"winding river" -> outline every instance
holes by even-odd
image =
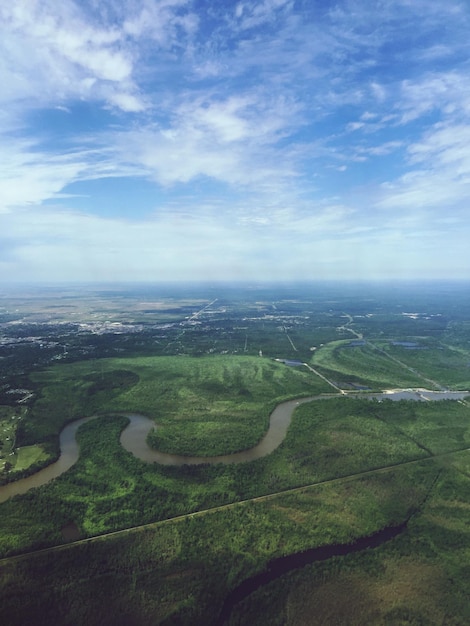
[[[175,466],[205,464],[229,464],[253,461],[271,453],[281,444],[285,437],[295,408],[302,404],[316,400],[343,396],[382,400],[413,400],[418,401],[449,400],[461,400],[467,396],[469,392],[454,392],[450,391],[438,392],[423,390],[394,390],[388,392],[363,395],[349,393],[326,395],[295,399],[279,404],[271,414],[268,431],[258,444],[252,448],[232,454],[212,457],[189,457],[160,452],[149,447],[146,442],[147,434],[157,425],[151,420],[139,414],[125,414],[129,419],[129,423],[121,434],[120,440],[123,447],[144,462]],[[60,434],[60,456],[58,460],[45,468],[28,477],[0,486],[0,504],[15,495],[23,494],[33,488],[44,485],[62,474],[75,464],[79,457],[79,448],[75,434],[82,424],[96,418],[92,416],[79,419],[66,425]]]
[[[265,569],[251,577],[246,579],[230,592],[225,600],[215,626],[223,626],[227,624],[235,606],[254,592],[273,581],[290,572],[314,563],[324,561],[333,557],[344,556],[364,550],[378,547],[403,533],[407,528],[407,520],[400,525],[385,528],[365,537],[361,537],[350,543],[340,544],[330,544],[308,549],[302,552],[290,554],[270,561]]]

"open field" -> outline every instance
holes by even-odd
[[[398,432],[405,434],[412,440],[418,442],[421,447],[433,454],[440,454],[464,448],[470,448],[470,408],[459,403],[445,401],[441,404],[429,402],[409,404],[405,410],[397,412],[391,411],[382,404],[377,409],[375,415],[393,428]]]
[[[39,447],[35,446],[37,452],[31,453],[21,452],[17,446],[17,432],[19,424],[26,414],[26,410],[20,407],[0,406],[0,472],[5,473],[5,465],[11,473],[18,469],[22,469],[36,462],[43,453],[39,451]],[[46,454],[40,461],[47,461],[48,457]]]
[[[424,338],[417,338],[410,342],[412,346],[394,345],[393,341],[385,344],[377,343],[378,347],[394,358],[430,378],[451,389],[470,389],[470,351],[466,349],[453,347],[445,344]]]
[[[48,460],[49,456],[41,445],[37,443],[37,445],[26,446],[16,449],[16,458],[15,471],[20,471],[28,469],[33,465],[39,466],[38,465]]]
[[[344,383],[356,382],[365,385],[371,389],[381,389],[393,387],[416,387],[423,386],[423,380],[420,376],[388,358],[386,354],[378,350],[370,343],[366,343],[352,339],[332,342],[322,347],[315,352],[311,360],[312,366],[321,368],[326,375],[339,384]]]

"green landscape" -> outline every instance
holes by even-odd
[[[466,292],[457,292],[451,312],[446,310],[436,294],[431,307],[427,293],[413,302],[422,315],[409,319],[399,311],[378,325],[375,318],[383,308],[393,309],[384,294],[362,302],[357,294],[331,308],[331,293],[312,299],[304,290],[295,297],[278,292],[241,298],[239,291],[220,303],[200,297],[195,312],[187,312],[188,296],[181,305],[179,321],[153,319],[141,331],[106,335],[69,333],[50,354],[47,362],[35,360],[36,342],[31,340],[29,361],[21,343],[22,369],[4,369],[0,413],[1,491],[56,461],[60,454],[59,432],[79,418],[95,416],[78,429],[79,459],[58,478],[1,502],[0,560],[2,617],[7,624],[290,624],[467,624],[470,620],[466,589],[470,551],[470,405],[466,399],[446,399],[452,391],[470,388],[470,341],[465,320]],[[123,447],[120,438],[132,414],[144,415],[155,424],[146,441],[151,448],[186,457],[216,457],[254,448],[271,427],[269,418],[276,406],[292,398],[299,401],[283,441],[271,453],[250,462],[167,465],[142,461]],[[383,391],[415,389],[416,400],[398,400]],[[423,388],[443,394],[435,401],[418,395]],[[0,363],[13,362],[10,344]],[[13,328],[8,321],[1,328],[7,338]]]

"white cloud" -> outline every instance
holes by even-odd
[[[182,31],[190,35],[197,30],[199,21],[196,14],[188,11],[183,13],[179,10],[190,5],[189,0],[142,0],[134,5],[134,15],[123,20],[123,29],[125,33],[135,38],[146,36],[157,42],[159,46],[166,48],[175,45],[179,45],[178,38]]]
[[[69,182],[75,179],[87,166],[84,160],[70,158],[66,156],[62,157],[48,155],[34,150],[34,146],[23,143],[16,143],[11,141],[7,148],[0,149],[0,212],[4,212],[15,206],[27,204],[35,204],[52,197],[56,194]]]
[[[368,111],[365,111],[360,117],[361,121],[369,122],[370,121],[377,118],[378,116],[378,114],[376,113],[372,113]]]
[[[424,162],[432,166],[437,170],[450,167],[456,176],[470,173],[470,125],[464,124],[447,124],[439,123],[427,132],[421,141],[410,146],[408,151],[410,155],[412,163],[420,163]]]
[[[434,208],[439,207],[446,211],[467,211],[468,198],[470,193],[470,156],[468,148],[470,144],[470,126],[439,123],[429,130],[421,140],[409,146],[408,151],[410,165],[419,167],[410,170],[396,181],[382,186],[385,193],[379,205],[383,207],[406,207],[413,208],[427,207],[430,211]],[[467,221],[460,218],[462,226]]]
[[[61,192],[67,185],[80,180],[89,180],[100,178],[141,174],[135,167],[124,165],[112,160],[108,149],[79,149],[59,154],[50,153],[36,143],[5,135],[0,135],[0,213],[4,213],[24,205],[39,205],[48,200],[61,197]]]
[[[386,100],[387,96],[387,91],[385,87],[379,83],[373,82],[370,86],[373,96],[381,103],[382,103]]]
[[[378,144],[371,146],[361,146],[357,148],[357,153],[360,154],[371,157],[372,156],[384,156],[388,155],[401,148],[405,145],[404,141],[397,140],[393,141],[389,141],[382,144]]]
[[[284,152],[284,162],[279,163],[275,145],[296,122],[296,106],[283,98],[270,101],[266,99],[265,94],[257,92],[249,92],[244,95],[236,95],[223,99],[197,98],[182,104],[175,110],[171,125],[158,127],[152,126],[122,133],[117,140],[121,160],[141,164],[145,170],[163,185],[190,181],[200,176],[210,177],[231,184],[254,185],[275,177],[279,180],[289,178],[293,172],[293,164]]]
[[[249,29],[257,27],[267,22],[273,21],[274,19],[279,18],[279,13],[293,8],[293,0],[263,0],[261,1],[239,2],[235,8],[235,16],[239,21],[239,27],[243,29]]]
[[[255,265],[264,276],[273,268],[284,276],[305,274],[316,268],[339,277],[360,271],[376,272],[379,257],[384,267],[415,262],[420,251],[430,267],[434,267],[430,252],[445,228],[453,233],[463,224],[470,176],[469,142],[470,82],[464,57],[468,36],[468,8],[455,0],[395,0],[391,3],[342,0],[333,5],[283,0],[262,0],[228,3],[195,3],[189,0],[16,1],[0,4],[0,102],[0,197],[3,201],[0,230],[11,260],[15,254],[24,276],[32,267],[45,276],[52,270],[77,277],[98,268],[104,278],[117,268],[123,278],[165,269],[169,277],[208,272],[251,274]],[[128,212],[128,220],[99,218],[98,196],[89,198],[87,212],[75,213],[67,186],[75,182],[98,181],[92,186],[81,185],[80,193],[99,189],[99,178],[127,175],[155,182],[156,192],[142,199],[148,214],[154,201],[153,217],[140,221],[144,209]]]
[[[442,258],[434,252],[442,239],[439,224],[431,225],[425,212],[391,217],[387,221],[369,220],[369,224],[357,224],[358,212],[342,205],[320,206],[317,215],[307,213],[299,219],[298,208],[265,208],[266,215],[238,221],[212,207],[199,207],[197,215],[191,209],[175,214],[168,208],[153,218],[138,222],[115,218],[107,219],[87,214],[60,210],[45,209],[40,213],[32,208],[0,216],[0,238],[5,240],[0,247],[0,269],[4,276],[8,268],[13,268],[17,280],[114,280],[189,280],[252,279],[327,278],[390,277],[409,276],[410,265],[415,268],[415,276],[429,275],[430,267],[436,276],[444,276],[449,271],[469,271],[470,260],[465,253],[469,244],[464,233],[458,233],[452,242],[452,249]]]
[[[197,27],[197,19],[191,14],[179,12],[188,3],[179,0],[151,1],[145,0],[131,5],[138,14],[131,20],[107,23],[93,21],[80,5],[70,0],[31,2],[27,0],[19,0],[13,3],[1,3],[0,8],[0,77],[6,88],[1,91],[0,99],[4,102],[17,102],[24,106],[59,105],[73,98],[103,101],[126,112],[140,112],[148,105],[141,97],[135,83],[135,74],[139,68],[139,55],[146,50],[133,39],[148,36],[162,46],[177,45],[179,32],[192,33]]]
[[[455,49],[449,45],[437,44],[423,50],[419,53],[419,57],[424,61],[434,61],[455,55]]]
[[[135,113],[144,111],[147,108],[144,99],[132,94],[119,92],[120,91],[115,92],[112,90],[107,90],[107,98],[111,105],[115,106],[124,112],[130,112]]]
[[[433,73],[417,80],[404,80],[401,86],[401,96],[397,107],[401,112],[401,123],[408,123],[424,115],[434,111],[452,114],[458,112],[470,113],[470,79],[467,72],[459,71],[447,71],[449,72]]]

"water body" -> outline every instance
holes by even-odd
[[[454,391],[431,391],[423,389],[410,389],[408,390],[395,390],[383,393],[373,394],[368,394],[366,397],[370,399],[400,401],[401,400],[424,401],[435,401],[452,400],[457,401],[462,400],[468,396],[470,392]]]
[[[62,474],[75,464],[79,457],[79,448],[75,437],[76,433],[80,426],[94,418],[92,417],[85,417],[77,420],[65,426],[60,435],[60,456],[58,460],[45,468],[28,477],[0,486],[0,503],[5,501],[15,495],[23,494],[35,487],[38,487],[48,483]]]
[[[226,455],[205,457],[177,455],[158,451],[149,447],[146,442],[146,438],[149,432],[155,427],[155,423],[147,418],[140,415],[127,415],[132,422],[121,434],[121,443],[125,449],[132,453],[138,458],[145,462],[176,466],[211,464],[231,464],[254,461],[271,453],[281,444],[285,437],[292,418],[293,410],[301,404],[321,398],[323,396],[316,396],[283,402],[277,406],[271,414],[268,431],[256,446],[250,449]]]
[[[352,543],[327,545],[309,549],[303,552],[289,555],[272,560],[265,570],[245,580],[226,597],[220,614],[214,626],[222,626],[227,623],[235,606],[258,589],[285,574],[296,569],[337,556],[343,556],[364,550],[377,547],[394,538],[406,530],[407,522],[400,525],[383,529],[369,536],[360,538]]]
[[[141,415],[135,414],[127,415],[130,422],[121,434],[120,440],[123,447],[144,462],[176,466],[210,464],[230,464],[254,461],[271,453],[281,444],[285,437],[295,408],[300,405],[312,401],[334,397],[346,397],[347,393],[303,398],[280,403],[271,414],[268,431],[258,444],[250,449],[232,454],[209,457],[190,457],[160,452],[149,447],[146,442],[147,434],[157,425],[153,421]],[[62,474],[75,464],[79,457],[79,449],[75,435],[81,425],[96,417],[85,417],[68,424],[60,434],[60,457],[56,462],[30,476],[0,487],[0,503],[15,495],[23,494],[33,488],[45,485]],[[389,392],[373,394],[348,396],[380,400],[412,400],[416,401],[461,400],[467,396],[468,392],[413,390],[397,390]]]

